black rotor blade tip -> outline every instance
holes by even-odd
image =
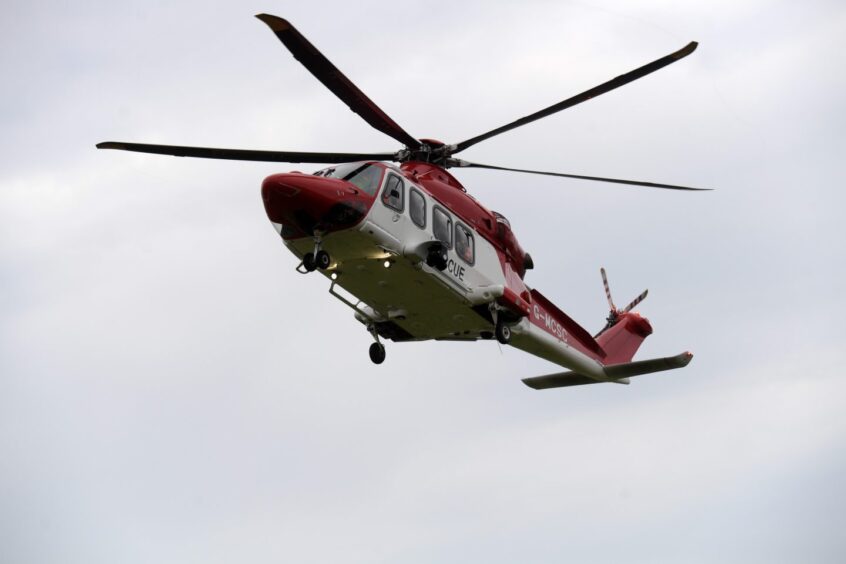
[[[672,55],[673,59],[677,60],[687,56],[694,52],[698,46],[698,42],[693,41]]]
[[[263,14],[257,14],[255,17],[259,19],[271,28],[274,32],[287,30],[292,27],[290,23],[286,20],[282,18],[273,15],[267,14],[261,13]]]

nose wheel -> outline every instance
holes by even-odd
[[[304,255],[302,261],[302,265],[304,269],[308,272],[314,271],[317,267],[314,253],[309,252]]]
[[[304,255],[302,261],[302,267],[307,272],[312,272],[317,269],[326,270],[331,264],[331,258],[327,251],[321,249],[321,236],[315,236],[315,247],[313,252],[309,252]]]
[[[316,267],[322,270],[326,270],[330,266],[331,260],[329,254],[325,250],[321,250],[317,252],[314,258]]]

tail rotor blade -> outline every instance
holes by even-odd
[[[616,311],[616,308],[614,304],[612,299],[609,285],[604,267],[601,267],[601,274],[605,291],[610,308],[612,312]]]
[[[649,289],[645,290],[637,297],[630,303],[629,303],[623,311],[624,314],[630,311],[647,297],[648,291]]]

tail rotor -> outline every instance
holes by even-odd
[[[597,337],[611,327],[615,325],[621,316],[629,312],[646,298],[649,290],[645,290],[633,300],[622,310],[616,308],[612,298],[606,272],[603,266],[601,269],[601,274],[606,295],[610,309],[608,317],[606,319],[606,326],[595,336]]]

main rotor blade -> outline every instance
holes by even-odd
[[[421,148],[421,143],[405,131],[360,90],[313,45],[286,20],[269,14],[259,14],[255,16],[269,26],[274,33],[300,63],[331,91],[374,128],[390,136],[408,147],[416,149]]]
[[[458,143],[452,153],[456,153],[484,140],[566,109],[629,83],[671,64],[691,54],[697,48],[698,42],[692,42],[683,48],[673,53],[627,73],[616,77],[600,85],[544,109],[486,133]]]
[[[396,153],[341,153],[274,151],[231,149],[134,143],[115,142],[100,142],[95,146],[99,149],[114,149],[138,152],[168,155],[183,157],[191,157],[248,161],[284,162],[293,163],[340,163],[369,160],[388,161],[396,161]]]
[[[691,191],[710,191],[712,189],[681,186],[649,182],[620,179],[569,174],[502,167],[490,165],[478,164],[459,159],[449,159],[447,162],[449,166],[454,166],[464,168],[478,168],[507,171],[544,175],[605,182],[647,187]]]

